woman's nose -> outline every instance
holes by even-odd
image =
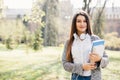
[[[81,26],[85,25],[84,24],[84,22],[81,22]]]

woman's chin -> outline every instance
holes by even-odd
[[[82,30],[79,32],[84,33],[85,33],[85,30]]]

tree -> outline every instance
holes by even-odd
[[[82,9],[88,13],[89,15],[91,10],[90,8],[90,4],[92,0],[83,0],[84,5]]]
[[[58,40],[58,37],[57,39],[58,33],[57,26],[58,12],[58,5],[57,7],[58,3],[58,0],[46,0],[43,6],[43,10],[44,10],[46,15],[45,16],[43,20],[44,20],[46,25],[44,29],[44,45],[47,46],[57,46],[58,42],[57,44]]]
[[[100,11],[101,12],[99,9],[96,13],[95,18],[92,20],[94,21],[93,26],[93,30],[94,34],[98,35],[101,39],[102,38],[105,36],[103,36],[104,32],[104,24],[105,20],[104,16],[105,18],[104,14],[100,15]]]
[[[32,11],[31,15],[25,15],[25,16],[23,20],[24,23],[27,27],[29,23],[29,27],[32,26],[34,30],[31,32],[32,37],[31,35],[32,38],[29,39],[31,39],[30,43],[29,43],[34,50],[38,50],[41,49],[42,44],[43,40],[41,36],[42,36],[42,30],[41,30],[44,24],[44,22],[42,22],[42,18],[45,14],[42,10],[42,2],[44,1],[40,0],[36,0],[33,4]],[[28,39],[27,41],[29,41]]]
[[[16,22],[16,20],[10,20],[4,19],[1,21],[0,28],[1,26],[0,33],[0,37],[2,38],[2,42],[6,44],[7,45],[8,45],[10,46],[6,48],[9,48],[10,47],[14,49],[15,48],[18,46],[18,42],[19,44],[22,40],[23,36],[23,31],[25,27],[19,18]]]
[[[93,29],[94,33],[102,38],[103,38],[103,33],[104,27],[103,29],[104,23],[104,17],[103,19],[104,14],[103,16],[105,6],[107,2],[107,0],[105,0],[103,6],[98,8],[96,8],[98,3],[98,0],[95,6],[94,8],[93,6],[93,10],[91,10],[90,5],[90,3],[93,1],[91,0],[83,0],[84,5],[82,9],[85,11],[87,11],[87,12],[91,17],[95,14],[92,13],[96,13],[96,15],[93,19],[94,23],[93,25]],[[94,11],[95,8],[96,10],[96,12],[92,12]],[[97,9],[98,9],[98,10],[97,11]]]
[[[103,36],[104,26],[104,19],[105,21],[104,16],[104,9],[107,2],[107,0],[105,0],[104,4],[102,8],[98,8],[98,10],[96,14],[96,18],[94,20],[93,29],[94,33],[101,37],[101,38],[105,37]]]
[[[2,14],[3,12],[3,0],[0,0],[0,20],[3,16]]]
[[[38,28],[35,32],[34,35],[34,40],[32,41],[34,41],[33,45],[33,49],[36,50],[38,50],[42,48],[42,45],[39,45],[42,43],[43,39],[41,37],[41,29]]]

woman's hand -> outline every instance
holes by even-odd
[[[96,62],[100,61],[101,59],[101,57],[96,53],[91,53],[89,57],[91,62],[95,63]]]
[[[96,68],[95,63],[87,63],[82,65],[83,70],[87,71],[88,70],[92,70]]]

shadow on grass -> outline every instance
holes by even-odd
[[[56,60],[52,61],[50,61],[45,64],[46,65],[40,64],[35,64],[29,65],[21,69],[11,70],[12,71],[2,72],[0,73],[0,77],[1,79],[0,80],[3,79],[1,80],[6,80],[10,79],[15,80],[13,79],[18,77],[20,79],[21,78],[23,80],[37,80],[39,77],[39,80],[44,80],[44,77],[47,75],[51,74],[51,73],[53,69],[58,73],[61,67],[61,65],[60,61]]]
[[[109,57],[110,61],[115,61],[120,62],[120,58],[118,58],[110,57],[110,59]]]

